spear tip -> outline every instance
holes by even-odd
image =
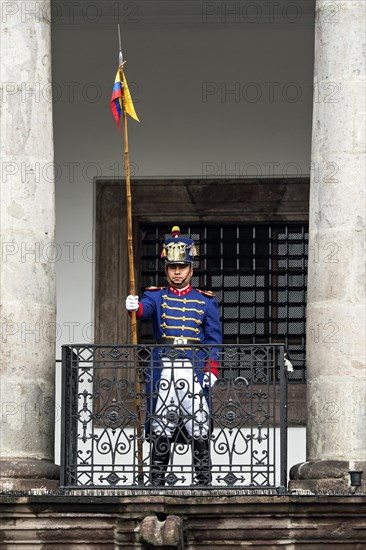
[[[119,65],[122,65],[123,63],[123,56],[121,43],[121,39],[120,26],[118,22],[118,28],[119,46]]]

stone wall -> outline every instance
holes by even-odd
[[[0,513],[2,520],[0,535],[0,547],[5,550],[16,548],[51,550],[66,548],[70,550],[96,549],[106,550],[129,549],[198,550],[206,547],[212,550],[226,550],[236,548],[253,548],[267,550],[279,548],[283,550],[360,550],[366,548],[366,496],[347,495],[341,496],[307,496],[243,495],[227,494],[204,496],[197,491],[197,495],[167,496],[152,495],[120,496],[64,496],[0,497]]]

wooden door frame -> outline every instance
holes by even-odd
[[[139,228],[141,224],[182,224],[217,223],[307,223],[309,215],[309,178],[251,178],[245,179],[235,178],[230,180],[218,179],[146,178],[132,181],[133,227],[135,259],[140,257]],[[114,344],[131,342],[129,319],[125,310],[125,299],[129,292],[129,284],[127,246],[127,220],[125,187],[123,180],[109,179],[97,179],[95,183],[95,242],[96,246],[94,315],[96,344]],[[296,425],[305,423],[305,389],[303,384],[291,384],[289,390],[289,400],[297,404],[292,413],[289,407],[290,422]]]

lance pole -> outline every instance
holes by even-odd
[[[129,147],[128,136],[127,115],[125,101],[125,96],[123,93],[122,100],[123,130],[124,140],[124,155],[125,165],[126,187],[127,210],[128,250],[129,273],[130,283],[130,295],[136,295],[135,274],[133,242],[132,211],[132,202],[130,178]],[[137,425],[137,451],[138,463],[139,481],[142,482],[143,478],[143,473],[142,466],[143,460],[142,437],[141,404],[140,371],[137,368],[135,381],[136,401]],[[137,342],[136,311],[133,311],[131,315],[131,330],[132,344],[136,346]],[[119,43],[120,47],[119,58],[119,71],[122,87],[124,82],[123,73],[123,69],[124,63],[121,44],[120,28],[118,24]]]

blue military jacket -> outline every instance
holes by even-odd
[[[155,349],[146,376],[147,412],[146,435],[149,439],[150,418],[154,411],[158,393],[158,388],[163,365],[161,360],[165,353],[169,353],[171,348],[164,348],[164,344],[171,345],[177,345],[175,338],[184,338],[187,346],[193,345],[191,348],[175,348],[182,358],[192,359],[194,354],[194,373],[202,387],[204,372],[208,370],[218,375],[220,345],[222,344],[222,332],[218,304],[216,300],[211,293],[200,291],[189,286],[183,292],[169,286],[163,288],[147,289],[141,298],[137,317],[137,319],[153,319],[153,335],[157,344],[163,345]],[[208,350],[195,348],[194,344],[205,344],[217,346]],[[203,393],[209,401],[209,391],[205,386]]]
[[[172,345],[176,343],[176,338],[183,338],[186,345],[203,344],[220,345],[222,341],[222,332],[218,304],[212,293],[200,291],[189,286],[181,291],[170,286],[164,288],[152,289],[147,289],[142,297],[137,315],[137,319],[153,319],[153,335],[156,343]],[[209,355],[204,351],[195,353],[195,366],[201,366],[203,361],[211,371],[217,374],[219,348],[212,348]],[[182,348],[182,353],[192,360],[192,351]],[[197,357],[203,359],[199,365],[197,361]],[[161,350],[160,356],[165,351]]]

